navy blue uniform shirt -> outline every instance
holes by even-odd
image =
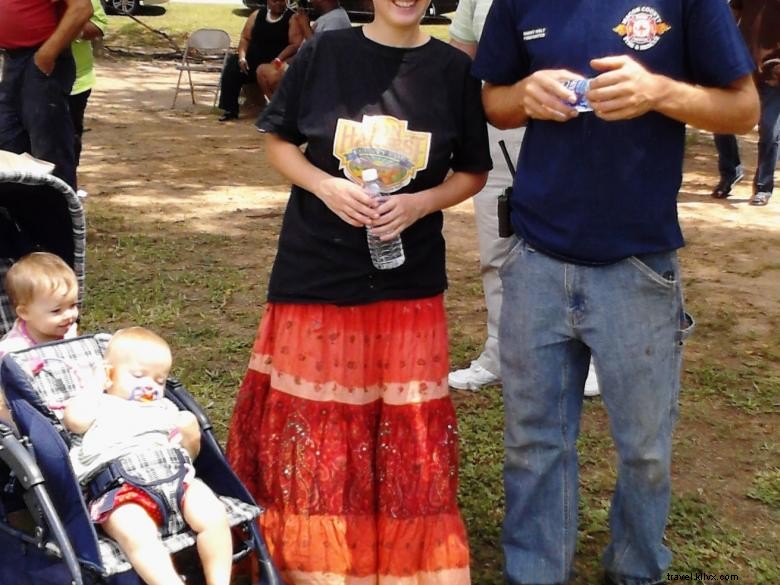
[[[633,255],[674,250],[684,245],[676,211],[676,198],[681,183],[685,136],[685,125],[653,111],[632,120],[609,122],[599,120],[591,111],[565,123],[530,119],[520,153],[512,201],[512,223],[517,234],[538,250],[564,260],[582,264],[607,264]],[[540,69],[567,69],[591,78],[598,74],[588,65],[592,58],[628,54],[650,71],[684,82],[723,88],[755,69],[726,2],[714,0],[541,0],[495,0],[488,16],[473,67],[474,75],[492,84],[509,85]]]

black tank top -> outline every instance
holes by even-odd
[[[252,70],[260,64],[272,61],[289,43],[288,35],[289,21],[293,13],[287,9],[277,22],[269,23],[266,19],[267,9],[261,9],[258,13],[251,35],[251,40],[247,52],[247,60]]]

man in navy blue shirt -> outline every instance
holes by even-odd
[[[706,0],[611,0],[607,2],[495,0],[483,31],[473,71],[484,81],[483,100],[490,123],[500,128],[527,126],[513,189],[512,223],[518,238],[501,270],[504,298],[499,329],[506,415],[505,458],[506,513],[503,536],[508,584],[564,584],[570,577],[577,536],[577,439],[587,365],[593,354],[618,456],[618,476],[610,517],[611,541],[603,557],[607,582],[624,585],[660,584],[672,555],[662,542],[670,499],[671,433],[677,410],[682,343],[693,323],[684,311],[676,250],[684,244],[675,207],[681,180],[686,124],[720,133],[749,132],[758,118],[758,100],[750,74],[754,67],[725,2]],[[562,84],[566,80],[592,78],[586,94],[591,111],[575,110],[576,95]]]

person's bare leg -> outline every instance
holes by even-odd
[[[209,488],[196,478],[189,486],[185,494],[184,504],[182,512],[185,520],[190,527],[197,535],[197,547],[207,584],[212,585],[229,585],[230,581],[232,565],[232,540],[227,515],[223,505]]]
[[[135,504],[125,504],[111,512],[110,516],[102,526],[107,535],[117,542],[136,572],[147,585],[184,585],[175,569],[169,553],[163,545],[156,525],[143,508]]]
[[[267,100],[270,100],[274,93],[281,79],[282,75],[281,71],[271,64],[265,63],[258,66],[256,73],[257,83]]]

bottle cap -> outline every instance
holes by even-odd
[[[362,171],[361,176],[364,181],[368,182],[377,180],[378,176],[378,171],[374,168],[368,168],[363,170]]]

